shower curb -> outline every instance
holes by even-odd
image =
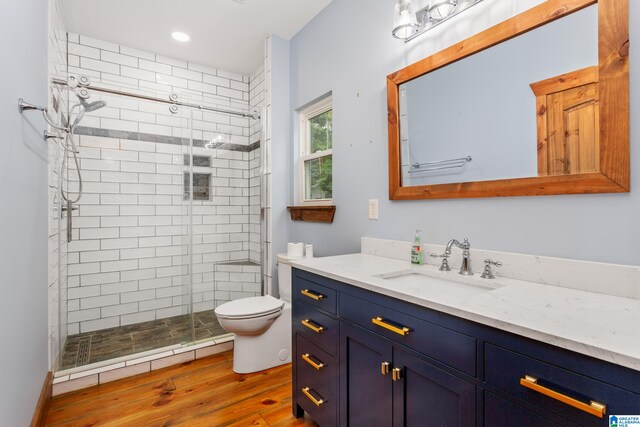
[[[233,335],[184,347],[162,351],[149,355],[131,355],[130,360],[122,361],[94,368],[89,365],[85,370],[79,371],[75,369],[56,372],[53,379],[53,397],[100,384],[106,383],[120,379],[129,377],[206,357],[233,349]]]

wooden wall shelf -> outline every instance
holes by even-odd
[[[291,220],[296,221],[319,222],[328,223],[332,223],[335,216],[336,206],[289,206],[288,211],[290,212]]]

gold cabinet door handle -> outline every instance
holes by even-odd
[[[382,362],[381,365],[381,373],[382,375],[386,375],[389,374],[390,370],[390,363],[388,362]]]
[[[593,401],[588,404],[538,384],[538,378],[529,375],[525,375],[525,377],[520,379],[520,385],[568,405],[600,418],[603,418],[606,413],[606,405]]]
[[[308,319],[305,319],[300,322],[303,323],[301,324],[317,333],[321,333],[325,331],[325,328],[321,325],[315,325],[312,321]]]
[[[404,336],[408,335],[410,332],[410,328],[403,326],[396,326],[387,322],[386,320],[378,316],[371,319],[372,323],[398,334]]]
[[[398,381],[402,379],[402,369],[400,368],[394,368],[392,371],[392,377],[393,381]]]
[[[321,361],[315,362],[312,358],[312,356],[308,353],[306,353],[301,356],[304,361],[311,365],[314,369],[319,370],[323,369],[326,365],[322,362]]]
[[[302,392],[318,407],[322,405],[326,402],[323,398],[317,398],[312,395],[309,387],[304,387],[303,389],[302,387]]]
[[[303,289],[302,291],[301,289],[301,294],[306,296],[317,301],[322,301],[325,297],[325,295],[311,291],[308,289]]]

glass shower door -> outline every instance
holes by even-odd
[[[247,102],[189,92],[176,94],[178,102],[201,106],[196,108],[152,100],[147,97],[171,100],[169,92],[161,93],[96,79],[88,89],[90,97],[81,101],[74,91],[69,91],[74,146],[69,145],[65,167],[65,193],[72,201],[69,211],[61,221],[69,226],[71,240],[66,244],[66,279],[64,311],[60,316],[67,331],[66,339],[61,339],[61,370],[106,364],[148,355],[200,341],[229,339],[230,335],[219,326],[214,311],[215,307],[228,301],[262,294],[262,171],[261,122],[239,114],[206,110],[210,108],[242,113],[251,109]],[[127,93],[103,93],[94,88],[106,88]]]
[[[67,268],[66,311],[68,335],[62,351],[61,370],[101,362],[192,342],[194,338],[192,313],[191,262],[191,200],[186,194],[185,177],[191,167],[186,160],[191,154],[191,110],[183,108],[170,112],[170,105],[123,95],[103,94],[90,90],[91,96],[85,103],[103,101],[107,104],[86,113],[73,131],[82,183],[82,197],[71,206],[70,241],[67,245],[68,261]],[[67,154],[68,196],[75,200],[80,190],[80,178],[76,169],[72,149]],[[109,86],[108,82],[96,82],[99,86],[167,99],[168,95],[133,88]],[[72,91],[69,96],[72,106],[80,103]]]
[[[193,199],[193,284],[195,337],[197,341],[214,338],[220,340],[230,336],[218,323],[214,310],[219,305],[235,299],[262,295],[260,193],[261,189],[260,158],[260,121],[236,115],[220,113],[203,109],[193,109],[192,181],[194,186]],[[204,107],[243,112],[251,110],[248,102],[234,102],[228,98],[203,95],[195,98],[189,100]]]

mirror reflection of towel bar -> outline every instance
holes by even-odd
[[[470,156],[460,158],[445,160],[421,163],[416,162],[411,164],[411,170],[407,173],[414,173],[432,171],[446,169],[456,168],[460,168],[464,167],[466,163],[472,162],[472,156],[468,155]]]

